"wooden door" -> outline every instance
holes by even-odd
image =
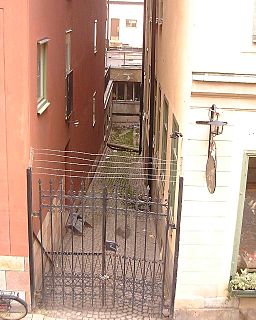
[[[120,23],[120,19],[114,18],[113,18],[111,20],[111,40],[119,40],[119,35]]]

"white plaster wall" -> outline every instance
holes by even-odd
[[[110,4],[109,17],[109,34],[111,38],[111,18],[116,18],[120,19],[120,23],[119,40],[121,43],[128,44],[133,47],[142,48],[143,42],[143,12],[144,8],[143,3],[140,5],[130,5]],[[126,19],[133,19],[137,20],[137,28],[126,27]]]
[[[231,267],[240,188],[243,156],[246,150],[256,150],[256,142],[255,138],[256,132],[255,121],[256,113],[255,102],[256,96],[239,98],[231,97],[212,97],[193,97],[188,112],[188,121],[184,134],[183,155],[184,191],[181,230],[181,234],[177,292],[177,304],[188,299],[193,300],[195,305],[201,300],[208,298],[226,297],[228,293],[228,285]],[[229,123],[224,129],[223,134],[216,138],[217,150],[217,186],[214,195],[208,192],[205,179],[205,168],[207,159],[208,139],[209,127],[195,124],[196,120],[207,120],[209,106],[215,102],[222,110],[220,119]]]
[[[241,84],[233,84],[231,78],[237,74],[256,74],[256,44],[252,44],[253,8],[253,0],[189,0],[191,10],[190,21],[187,25],[191,35],[191,67],[192,71],[221,73],[232,73],[230,80],[220,81],[210,81],[206,78],[196,85],[193,82],[192,96],[187,107],[186,117],[183,117],[184,130],[183,153],[184,191],[178,276],[176,299],[176,305],[186,307],[187,301],[193,301],[190,306],[203,308],[207,298],[226,297],[231,268],[236,223],[237,219],[243,157],[246,150],[256,150],[256,128],[255,124],[256,114],[256,84],[243,84],[248,77],[236,79]],[[217,138],[217,186],[214,195],[208,192],[205,180],[205,170],[207,155],[209,127],[195,124],[196,120],[208,120],[208,109],[213,103],[222,109],[221,120],[228,122],[223,134]]]
[[[256,73],[256,65],[255,61],[256,55],[256,44],[252,44],[253,10],[253,0],[190,0],[193,5],[191,6],[192,28],[193,35],[192,39],[193,61],[193,71],[197,71],[201,70],[205,71],[226,72]]]

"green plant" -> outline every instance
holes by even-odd
[[[256,273],[254,272],[248,272],[248,269],[243,269],[245,270],[240,270],[240,273],[237,272],[232,278],[230,281],[231,289],[236,290],[256,290]]]

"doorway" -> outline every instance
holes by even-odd
[[[116,41],[120,40],[119,39],[120,23],[120,19],[115,18],[111,18],[111,40]]]

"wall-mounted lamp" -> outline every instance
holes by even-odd
[[[79,121],[77,120],[69,120],[65,121],[69,124],[72,124],[76,127],[80,126],[79,125]]]
[[[206,170],[206,179],[207,187],[210,193],[214,193],[215,192],[216,184],[216,175],[217,163],[216,148],[216,144],[214,140],[214,137],[223,133],[223,129],[226,124],[227,126],[227,122],[219,121],[219,115],[220,115],[215,104],[214,104],[210,107],[209,112],[209,121],[196,121],[197,124],[204,125],[210,125],[209,132],[208,157],[207,159]]]

